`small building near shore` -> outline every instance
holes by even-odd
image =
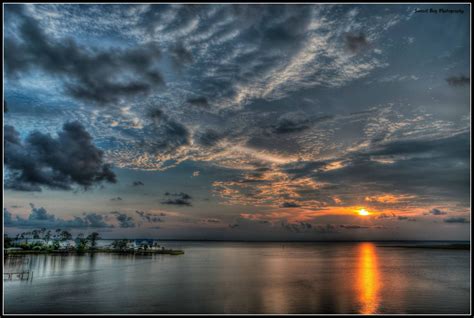
[[[75,246],[76,245],[74,240],[68,240],[64,241],[60,241],[59,244],[59,249],[61,250],[65,250],[74,248]]]
[[[156,240],[150,239],[144,239],[140,240],[135,240],[134,243],[134,249],[147,249],[152,250],[159,249],[160,246]]]

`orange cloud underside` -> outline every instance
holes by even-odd
[[[365,197],[365,201],[370,202],[386,203],[391,204],[399,203],[408,201],[413,199],[417,197],[416,196],[410,195],[402,195],[386,194],[382,194],[384,195],[368,196]]]
[[[406,210],[394,209],[373,209],[362,206],[357,206],[339,207],[335,206],[333,207],[328,207],[318,210],[312,210],[301,208],[283,208],[276,210],[272,210],[265,213],[242,213],[239,215],[243,218],[254,220],[266,220],[271,221],[286,220],[289,222],[295,222],[310,221],[317,217],[326,216],[347,216],[368,218],[372,219],[376,219],[381,215],[411,216],[420,215],[427,209],[425,208],[411,208]],[[362,208],[369,212],[369,216],[361,216],[359,213]]]

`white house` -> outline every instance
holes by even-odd
[[[68,240],[64,241],[60,241],[59,244],[59,249],[62,250],[70,249],[74,247],[75,247],[75,241],[73,240]]]

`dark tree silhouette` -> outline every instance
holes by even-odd
[[[87,239],[90,245],[91,249],[95,249],[97,244],[97,240],[99,240],[101,238],[98,232],[92,232],[91,234],[87,236]]]

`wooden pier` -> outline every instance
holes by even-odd
[[[4,272],[3,274],[4,278],[2,279],[7,280],[11,280],[15,279],[22,280],[29,280],[33,278],[33,271],[31,271],[27,270],[29,271],[13,272]]]

